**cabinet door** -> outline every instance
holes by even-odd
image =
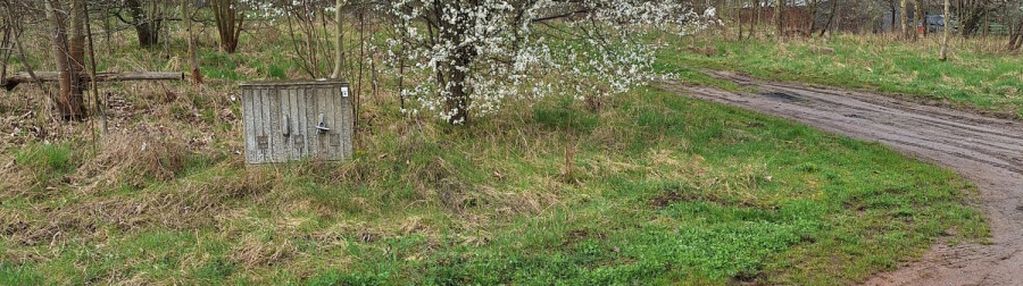
[[[245,153],[247,162],[258,164],[272,161],[271,143],[272,133],[267,121],[269,114],[267,94],[268,92],[266,88],[244,89],[242,94],[244,123],[246,142],[246,148]]]
[[[307,82],[303,83],[273,83],[242,84],[242,101],[246,162],[251,164],[274,163],[305,159],[322,160],[343,160],[352,157],[353,114],[347,93],[347,85],[340,83]]]
[[[340,109],[340,102],[336,99],[340,96],[338,86],[321,85],[308,87],[305,91],[308,103],[305,107],[309,126],[306,129],[309,134],[310,155],[316,160],[339,160],[344,159],[342,154],[343,146],[340,134],[344,131],[344,119],[339,117]]]
[[[285,162],[291,160],[288,152],[287,143],[290,136],[287,132],[284,120],[285,114],[283,108],[283,93],[281,89],[277,88],[267,88],[261,92],[264,103],[264,110],[266,117],[264,121],[264,127],[267,131],[270,146],[267,151],[269,155],[266,162]]]
[[[304,101],[301,96],[301,91],[293,87],[288,87],[279,91],[279,95],[282,103],[281,106],[281,126],[285,143],[284,156],[290,160],[298,160],[303,158],[307,155],[306,137],[306,133],[303,128],[304,121],[301,112]]]
[[[348,86],[344,84],[342,84],[334,88],[338,94],[334,98],[337,103],[336,117],[340,120],[340,132],[338,133],[341,143],[341,147],[339,159],[348,159],[352,158],[353,147],[354,119],[355,121],[350,100]]]

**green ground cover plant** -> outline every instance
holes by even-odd
[[[699,36],[673,43],[676,49],[664,52],[660,58],[659,67],[667,71],[693,72],[704,69],[736,71],[760,78],[872,90],[894,94],[904,94],[936,103],[997,113],[1016,118],[1023,118],[1023,58],[1003,52],[1003,39],[979,37],[953,40],[952,56],[946,61],[938,60],[940,37],[935,35],[913,42],[892,40],[891,35],[863,35],[837,34],[829,38],[788,38],[781,41],[768,37],[755,37],[751,39],[736,40],[733,33],[704,33]]]
[[[199,90],[184,83],[110,84],[114,107],[110,111],[112,132],[92,142],[90,122],[75,124],[44,139],[27,136],[4,138],[0,169],[0,284],[293,284],[297,285],[500,284],[721,284],[751,282],[790,284],[851,284],[918,256],[935,242],[983,241],[988,234],[982,215],[972,207],[973,187],[950,171],[910,159],[880,145],[830,135],[788,121],[692,99],[651,86],[609,100],[597,111],[569,98],[550,97],[535,103],[511,103],[503,111],[460,128],[400,114],[394,94],[365,92],[355,160],[341,163],[302,162],[261,167],[243,165],[240,114],[235,81],[299,77],[295,64],[268,45],[275,42],[273,33],[260,33],[261,42],[242,36],[249,44],[236,57],[206,50],[201,57],[209,83]],[[168,60],[121,46],[111,50],[110,68],[133,66],[183,68],[173,55]],[[662,56],[663,69],[689,69],[683,80],[713,82],[692,71],[690,64],[725,69],[724,59]],[[3,101],[5,115],[32,108],[33,101]]]

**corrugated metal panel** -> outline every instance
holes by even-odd
[[[274,81],[247,83],[241,85],[246,162],[252,164],[275,163],[306,159],[334,161],[351,158],[353,150],[352,142],[353,114],[348,95],[348,83],[333,81],[292,82]]]

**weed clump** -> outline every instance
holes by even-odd
[[[46,216],[28,216],[21,212],[0,209],[0,234],[7,236],[17,243],[28,246],[72,240],[84,241],[103,240],[110,229],[127,232],[140,231],[154,227],[178,230],[201,228],[216,225],[218,214],[224,213],[236,206],[235,201],[261,195],[267,193],[282,181],[279,175],[259,170],[254,170],[241,173],[216,174],[206,178],[169,184],[155,190],[105,196],[63,207],[46,210]]]
[[[0,167],[3,172],[3,181],[0,185],[9,190],[14,190],[20,193],[42,191],[63,183],[67,174],[73,171],[76,167],[77,158],[68,144],[32,144],[23,148],[14,154],[13,160],[6,160]]]
[[[271,266],[285,263],[298,253],[297,247],[288,240],[280,241],[266,241],[252,237],[248,237],[232,250],[229,259],[234,262],[249,268],[264,266]]]
[[[136,188],[144,187],[149,180],[158,181],[167,181],[173,179],[185,169],[187,159],[192,155],[185,144],[176,135],[150,131],[142,131],[131,134],[113,134],[105,138],[99,148],[97,155],[82,166],[77,173],[77,177],[86,180],[94,179],[93,185],[116,186],[128,186]]]
[[[5,200],[8,198],[17,197],[22,194],[20,191],[16,192],[17,190],[31,184],[29,171],[28,171],[18,167],[16,159],[6,156],[0,155],[0,189],[7,191],[0,192],[0,198]]]
[[[72,153],[68,145],[39,144],[25,148],[15,155],[15,161],[19,164],[40,172],[55,173],[65,173],[73,169],[72,160]]]

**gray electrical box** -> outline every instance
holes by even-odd
[[[245,157],[248,164],[275,163],[306,159],[331,161],[350,159],[353,151],[352,140],[354,116],[350,102],[348,84],[340,81],[270,81],[246,83],[240,84],[242,104],[245,144]]]

